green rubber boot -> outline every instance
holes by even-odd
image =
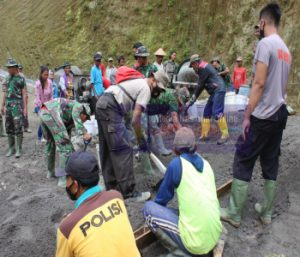
[[[0,118],[0,137],[6,137],[7,136],[4,131],[3,126],[3,121],[1,117]]]
[[[276,181],[270,180],[265,180],[264,185],[264,199],[262,204],[258,203],[256,203],[254,207],[255,207],[256,212],[260,215],[260,219],[264,225],[270,224],[271,222],[272,212],[272,208],[276,192]]]
[[[241,180],[235,179],[233,179],[230,198],[227,208],[221,208],[221,220],[227,222],[233,226],[237,228],[240,226],[241,220],[241,214],[248,195],[248,191],[249,183]]]
[[[8,157],[12,156],[15,152],[15,136],[11,135],[8,135],[8,143],[9,147],[8,151],[6,155],[6,157]]]
[[[154,175],[155,173],[154,169],[152,167],[150,160],[149,154],[147,153],[145,153],[141,152],[140,155],[141,164],[146,174],[150,175]]]
[[[23,136],[24,135],[20,134],[16,136],[16,152],[15,156],[16,158],[20,158],[22,154],[22,146]]]
[[[47,158],[47,164],[48,170],[47,175],[47,179],[54,178],[55,178],[55,151],[48,153]]]
[[[58,182],[57,186],[58,184],[58,186],[63,188],[66,187],[66,176],[62,176],[64,177],[59,177]]]

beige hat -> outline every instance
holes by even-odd
[[[182,127],[176,132],[173,144],[176,150],[177,149],[182,149],[184,148],[192,150],[195,148],[196,142],[194,131],[189,128],[185,127]]]
[[[238,56],[236,60],[237,61],[243,61],[243,58],[240,56]]]
[[[160,70],[158,71],[153,74],[155,79],[157,82],[157,86],[162,89],[165,90],[165,87],[167,87],[169,80],[167,74],[162,70]]]
[[[162,48],[160,48],[153,54],[156,56],[166,56],[166,54]]]

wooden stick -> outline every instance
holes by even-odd
[[[134,231],[134,234],[137,246],[139,250],[141,250],[145,248],[157,240],[157,238],[156,237],[148,227],[147,225],[143,225],[143,226]],[[230,188],[231,190],[232,179],[229,181],[217,188],[217,194],[218,198],[229,192]]]

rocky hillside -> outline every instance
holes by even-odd
[[[153,0],[149,1],[127,0],[97,0],[93,1],[83,0],[38,0],[0,0],[0,63],[4,64],[7,57],[14,57],[25,66],[25,73],[37,76],[39,65],[48,63],[52,66],[61,65],[66,59],[76,64],[84,70],[88,70],[92,60],[92,56],[95,51],[102,51],[105,57],[123,54],[128,57],[128,64],[133,62],[131,50],[132,44],[136,41],[141,41],[147,46],[152,54],[157,48],[162,47],[166,50],[176,49],[180,60],[187,57],[192,53],[198,52],[207,59],[217,55],[221,56],[228,65],[232,65],[236,56],[240,54],[244,56],[246,63],[250,68],[252,54],[252,50],[255,39],[253,35],[253,27],[258,21],[259,10],[268,0],[233,0],[229,1],[217,0],[191,0],[187,1],[179,0]],[[298,20],[300,13],[300,0],[280,0],[283,11],[281,33],[291,50],[294,58],[294,69],[299,67],[300,57],[297,47],[300,34],[300,27]]]

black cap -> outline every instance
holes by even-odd
[[[133,46],[133,48],[137,49],[142,46],[144,45],[140,42],[136,42]]]
[[[72,153],[69,158],[66,165],[64,172],[63,172],[62,168],[60,173],[56,172],[56,176],[70,176],[75,179],[80,181],[83,180],[87,180],[95,178],[99,178],[99,168],[98,163],[96,158],[92,153],[84,151],[77,151],[73,153]]]
[[[94,55],[94,59],[95,61],[103,59],[102,58],[102,57],[101,53],[98,53],[98,52]]]

